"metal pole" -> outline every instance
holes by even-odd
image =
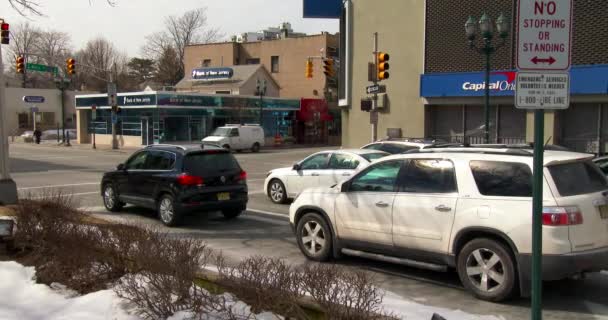
[[[60,85],[61,101],[61,113],[62,121],[61,119],[62,133],[62,141],[65,145],[66,141],[65,128],[65,106],[64,87],[64,79],[62,78],[59,80],[61,81],[59,87]]]
[[[0,72],[0,205],[16,204],[18,200],[17,193],[17,188],[15,183],[11,178],[10,174],[9,161],[8,129],[5,120],[6,113],[5,89],[4,72]],[[0,70],[4,70],[1,48],[0,44]]]
[[[260,88],[260,93],[259,91],[260,101],[260,114],[259,118],[260,126],[263,127],[263,93],[261,87]],[[240,120],[242,120],[241,118]]]
[[[371,125],[372,134],[371,141],[372,143],[377,141],[377,100],[378,96],[375,92],[372,101],[372,109],[370,113],[370,117],[372,118]],[[373,47],[374,63],[375,69],[373,73],[373,85],[377,85],[378,81],[378,77],[377,73],[378,67],[378,33],[374,31],[373,38]]]
[[[532,236],[532,293],[532,305],[531,316],[532,320],[541,320],[542,318],[542,220],[543,196],[543,184],[544,128],[544,110],[540,109],[535,111],[534,128],[534,150],[533,171],[534,175],[533,180],[533,213]]]
[[[116,125],[114,119],[116,119],[117,115],[115,111],[116,106],[109,106],[111,107],[111,111],[112,141],[112,149],[114,150],[118,149],[116,133]],[[114,83],[114,73],[116,69],[116,64],[114,63],[112,68],[110,72],[110,83]]]
[[[484,48],[486,58],[485,79],[485,92],[484,115],[484,140],[486,144],[490,143],[490,115],[489,111],[490,105],[490,57],[491,53],[490,48],[490,44],[486,40],[485,50]]]

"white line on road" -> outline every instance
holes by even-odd
[[[96,194],[100,194],[100,192],[99,191],[96,191],[92,192],[77,193],[65,194],[61,194],[60,196],[64,197],[71,196],[78,196]],[[30,199],[39,199],[48,197],[44,195],[42,196],[31,197]]]
[[[251,208],[247,208],[247,212],[248,211],[259,214],[272,216],[274,217],[278,217],[282,219],[288,220],[289,218],[290,217],[286,214],[279,213],[266,211],[262,210],[255,209]]]
[[[66,187],[75,186],[94,185],[99,185],[99,182],[92,182],[88,183],[71,184],[55,185],[50,185],[44,186],[30,187],[18,188],[18,190],[27,190],[36,189],[53,188]]]

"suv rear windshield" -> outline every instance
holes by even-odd
[[[240,170],[240,166],[234,156],[228,152],[223,152],[208,152],[189,154],[184,158],[184,172],[197,176],[211,176],[220,175],[227,172]]]
[[[375,160],[379,159],[388,155],[387,153],[370,153],[368,154],[362,154],[361,156],[368,161],[371,162]]]
[[[560,195],[563,196],[571,196],[602,191],[608,189],[608,183],[600,170],[594,165],[588,161],[580,161],[582,162],[577,162],[553,165],[548,167],[552,177]]]

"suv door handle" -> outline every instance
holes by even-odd
[[[444,205],[440,205],[436,207],[435,206],[435,210],[441,212],[450,212],[452,209],[451,208]]]
[[[318,176],[321,174],[317,173],[312,173],[311,176]]]
[[[351,174],[349,173],[343,173],[342,176],[351,176]]]
[[[380,201],[374,204],[378,207],[385,208],[383,207],[388,207],[389,205],[389,204],[382,201]]]

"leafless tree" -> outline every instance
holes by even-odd
[[[183,77],[184,71],[184,59],[186,46],[197,43],[207,43],[216,41],[222,37],[222,35],[218,28],[213,28],[208,25],[207,14],[207,8],[198,8],[187,12],[180,16],[168,16],[165,20],[165,31],[158,32],[151,35],[146,38],[147,42],[142,48],[142,53],[147,57],[158,61],[163,54],[167,52],[167,47],[172,47],[177,54],[180,64],[179,74]]]
[[[85,84],[88,89],[103,91],[106,89],[106,82],[109,78],[110,72],[115,68],[116,73],[119,77],[122,73],[127,73],[127,58],[126,54],[119,52],[111,42],[102,37],[98,37],[87,42],[83,49],[76,53],[77,66],[80,66],[77,75],[78,84]]]
[[[61,66],[65,65],[65,61],[71,53],[71,40],[68,33],[52,30],[48,30],[40,33],[37,43],[35,45],[36,51],[40,56],[41,59],[44,64],[54,66]]]
[[[8,49],[9,57],[12,61],[19,55],[24,55],[27,53],[34,53],[36,50],[36,46],[41,37],[42,31],[38,28],[29,22],[25,22],[16,25],[12,27],[11,34],[12,39],[10,45]]]
[[[41,10],[41,6],[39,1],[35,0],[7,0],[12,8],[17,11],[20,15],[25,16],[29,14],[38,16],[42,16],[43,14]],[[114,6],[115,4],[115,0],[106,0],[109,5]],[[89,4],[93,2],[93,0],[89,0]]]

